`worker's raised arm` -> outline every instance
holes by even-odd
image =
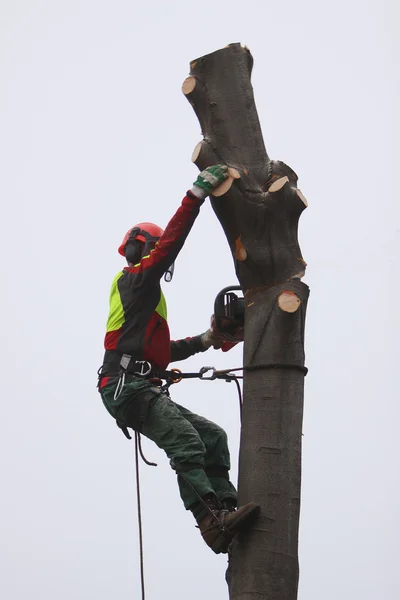
[[[141,261],[137,264],[128,268],[128,270],[134,273],[142,273],[143,276],[151,273],[151,276],[161,278],[168,268],[173,262],[179,253],[191,229],[205,198],[228,177],[228,168],[223,165],[215,165],[206,169],[200,173],[192,188],[183,199],[180,206],[166,227],[164,232],[155,246],[148,254],[142,257]]]

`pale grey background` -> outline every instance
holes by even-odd
[[[127,228],[141,220],[153,220],[164,226],[197,174],[189,156],[201,136],[197,119],[179,89],[192,59],[236,41],[247,44],[255,57],[253,85],[269,156],[283,159],[299,173],[299,185],[311,204],[300,221],[300,243],[309,266],[305,280],[311,288],[307,325],[307,376],[304,425],[303,487],[300,538],[300,600],[394,600],[399,597],[398,369],[399,221],[397,178],[399,82],[398,51],[399,17],[395,0],[304,1],[152,2],[73,0],[2,0],[0,5],[1,133],[1,303],[2,325],[1,396],[0,597],[5,600],[78,600],[140,597],[133,450],[102,407],[95,386],[97,368],[100,364],[110,282],[123,263],[115,250]],[[227,599],[224,577],[225,557],[212,555],[181,505],[174,477],[162,452],[145,440],[145,454],[159,462],[158,469],[142,468],[147,600]],[[172,335],[177,338],[206,330],[215,292],[235,279],[227,244],[210,207],[206,203],[177,264],[175,280],[166,287]],[[224,383],[186,382],[174,388],[174,399],[222,424],[229,433],[236,480],[239,425],[235,388]],[[225,354],[213,352],[191,359],[185,366],[191,370],[210,363],[222,368],[241,364],[241,349]]]

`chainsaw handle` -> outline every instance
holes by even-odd
[[[215,299],[214,306],[214,313],[215,323],[217,331],[223,332],[222,320],[225,315],[225,297],[227,293],[234,291],[242,291],[242,287],[238,285],[233,286],[228,286],[222,289],[217,295]]]

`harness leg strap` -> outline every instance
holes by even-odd
[[[130,440],[132,438],[126,426],[120,421],[116,420],[116,422],[117,426],[121,429],[126,438]]]

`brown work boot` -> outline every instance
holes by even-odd
[[[240,531],[249,530],[260,513],[260,507],[254,503],[248,503],[236,510],[210,509],[213,511],[206,515],[199,524],[200,531],[204,540],[211,549],[216,553],[227,553],[229,546],[236,534]]]

